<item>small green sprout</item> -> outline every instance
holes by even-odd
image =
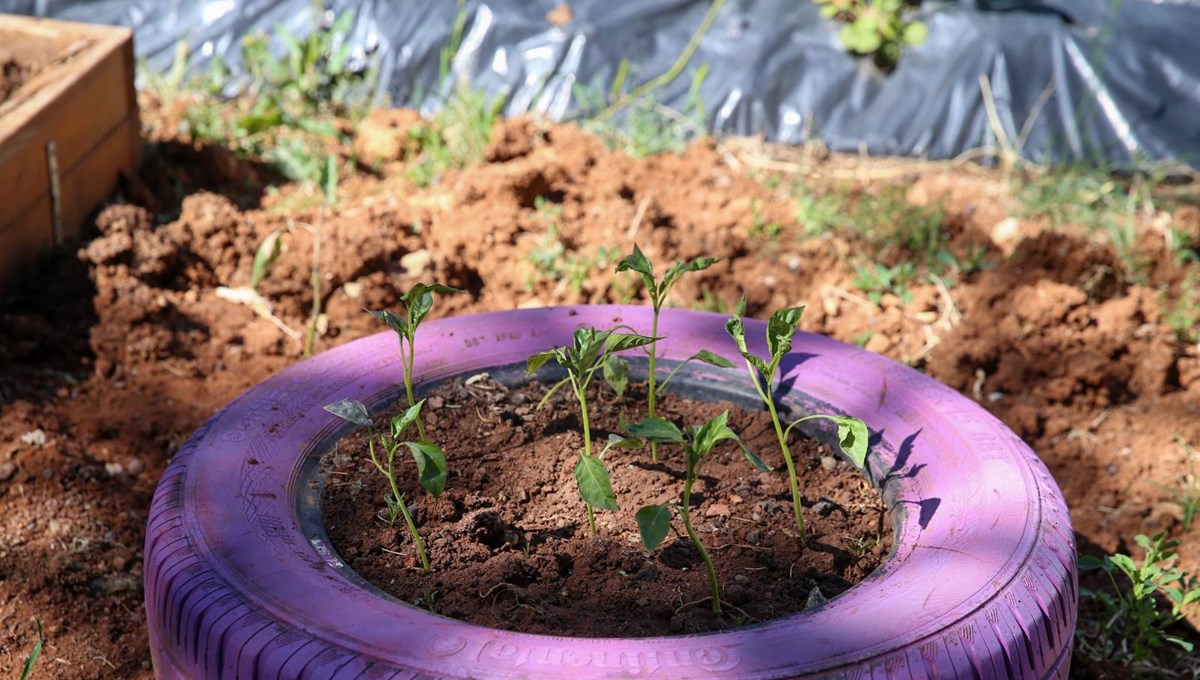
[[[632,254],[621,260],[615,272],[631,271],[638,275],[643,282],[649,295],[653,310],[651,336],[657,339],[659,315],[670,291],[677,282],[685,273],[704,270],[719,261],[714,258],[697,258],[689,262],[681,261],[676,263],[669,269],[660,282],[656,282],[653,270],[653,264],[635,243]],[[661,384],[656,386],[656,354],[657,344],[656,340],[649,345],[648,353],[649,361],[648,396],[648,417],[656,417],[656,405],[658,395],[668,382],[683,365],[693,360],[697,360],[720,367],[727,368],[734,366],[731,362],[707,350],[701,350],[687,359],[676,367]],[[652,442],[651,447],[652,461],[657,462],[657,443]]]
[[[34,667],[40,656],[44,645],[45,639],[41,625],[40,620],[35,619],[35,624],[37,632],[37,641],[26,659],[22,672],[20,676],[20,680],[27,680],[30,676]]]
[[[433,293],[445,295],[465,292],[465,291],[440,284],[419,283],[402,296],[401,300],[406,310],[406,317],[401,317],[387,310],[377,311],[368,310],[372,315],[386,323],[398,335],[407,401],[410,406],[415,404],[412,375],[415,351],[414,347],[416,331],[431,309],[433,302]],[[418,416],[416,423],[421,441],[427,440],[423,423]],[[405,348],[406,340],[408,348],[407,354]]]
[[[567,371],[568,377],[552,387],[538,404],[540,409],[561,386],[569,383],[580,405],[584,447],[574,473],[580,495],[586,504],[589,529],[592,535],[596,534],[594,515],[595,507],[614,511],[618,508],[608,472],[601,458],[611,447],[636,448],[640,442],[613,435],[599,455],[593,457],[589,415],[585,391],[592,378],[607,362],[607,357],[617,352],[653,343],[654,338],[630,333],[619,333],[614,330],[600,331],[586,326],[574,331],[572,345],[559,347],[533,355],[527,359],[527,377],[552,359]]]
[[[787,442],[791,429],[801,422],[816,419],[827,419],[837,424],[839,446],[859,469],[865,464],[868,435],[866,425],[859,418],[822,414],[812,414],[796,420],[785,429],[781,424],[775,403],[773,383],[781,361],[791,348],[804,306],[790,307],[776,311],[768,321],[766,337],[771,359],[768,363],[747,349],[744,326],[741,316],[745,313],[746,299],[744,293],[725,329],[735,342],[746,363],[756,390],[770,413],[787,469],[792,494],[794,514],[802,545],[806,543],[805,527],[801,512],[801,498],[794,464]]]
[[[727,423],[729,413],[726,411],[700,426],[691,426],[682,431],[671,422],[655,417],[649,417],[628,427],[629,433],[635,437],[642,437],[651,442],[682,445],[687,459],[686,475],[680,505],[677,509],[690,539],[705,563],[712,592],[713,613],[721,614],[721,607],[717,578],[712,560],[693,528],[690,515],[692,487],[699,475],[702,464],[718,443],[729,440],[735,442],[743,451],[747,459],[760,471],[771,470],[749,450]],[[669,531],[673,508],[663,505],[649,505],[641,508],[635,516],[645,547],[651,551],[663,542]]]
[[[393,524],[398,515],[402,515],[409,529],[425,572],[432,571],[424,546],[397,482],[395,467],[395,454],[402,447],[408,448],[417,467],[419,484],[436,498],[440,497],[446,483],[447,465],[444,453],[439,446],[426,440],[410,441],[402,439],[403,434],[414,422],[418,423],[423,400],[412,405],[402,414],[391,418],[388,431],[379,431],[362,403],[352,399],[344,400],[325,406],[325,410],[347,421],[368,429],[369,454],[372,463],[388,481],[392,492],[384,497],[389,511],[388,523]],[[375,437],[379,440],[385,458],[381,459],[376,450]]]

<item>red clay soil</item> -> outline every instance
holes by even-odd
[[[638,244],[656,263],[707,255],[722,258],[715,267],[683,279],[672,295],[673,305],[728,309],[747,290],[750,314],[760,317],[783,305],[809,303],[802,328],[856,343],[916,367],[978,401],[1034,447],[1063,487],[1084,553],[1132,552],[1134,534],[1166,531],[1182,539],[1182,567],[1200,573],[1200,522],[1183,531],[1180,508],[1158,484],[1180,489],[1188,469],[1181,440],[1200,447],[1200,348],[1167,327],[1164,300],[1178,296],[1184,274],[1164,245],[1168,234],[1200,248],[1200,219],[1186,208],[1141,220],[1138,253],[1149,266],[1130,273],[1110,247],[1072,228],[1050,231],[1032,221],[1004,222],[1018,206],[999,176],[940,169],[912,172],[905,200],[913,205],[941,205],[951,250],[961,259],[984,248],[984,268],[949,281],[912,285],[910,302],[886,293],[875,303],[855,288],[853,263],[868,235],[889,225],[862,225],[864,232],[807,234],[787,179],[775,190],[750,178],[739,147],[698,141],[682,155],[635,159],[611,152],[577,128],[516,119],[499,124],[484,165],[446,175],[433,188],[417,189],[405,180],[398,160],[343,178],[337,205],[322,213],[315,191],[288,184],[268,192],[269,169],[178,137],[172,117],[152,108],[142,113],[149,129],[146,167],[96,219],[94,240],[55,254],[0,309],[0,674],[14,678],[35,641],[34,618],[44,623],[46,646],[34,677],[149,678],[151,669],[141,587],[144,526],[152,491],[171,456],[201,422],[236,395],[301,357],[300,336],[312,305],[310,225],[321,233],[319,351],[383,329],[361,309],[395,307],[400,293],[417,281],[435,280],[470,292],[437,300],[434,316],[527,306],[642,299],[631,277],[612,274],[613,257]],[[286,230],[280,258],[260,289],[279,324],[218,295],[218,286],[247,286],[257,244],[277,228]],[[893,265],[911,254],[896,244],[880,256]],[[860,202],[879,195],[878,182],[857,187]],[[570,260],[608,260],[589,271]],[[556,259],[552,226],[563,249]],[[779,225],[774,238],[762,225]]]

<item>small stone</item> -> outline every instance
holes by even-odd
[[[430,410],[437,410],[441,409],[444,405],[445,401],[443,397],[438,396],[434,396],[427,399],[427,404]]]
[[[746,535],[746,540],[748,543],[756,545],[761,542],[761,532],[756,529],[748,531]]]
[[[118,476],[124,473],[124,467],[121,463],[113,462],[105,463],[105,471],[108,476],[113,477]]]
[[[15,473],[16,467],[12,462],[6,462],[0,465],[0,481],[6,481],[12,477]]]
[[[352,299],[358,299],[362,293],[363,285],[358,282],[348,282],[343,285],[343,290],[348,297]]]
[[[837,467],[838,460],[832,456],[823,456],[820,460],[822,468],[826,471],[834,471]]]
[[[428,250],[424,249],[420,249],[406,254],[401,257],[399,262],[401,266],[409,276],[418,276],[424,273],[429,267],[432,262],[432,257]]]
[[[648,607],[650,603],[648,599],[643,597],[644,598],[639,598],[634,602],[639,608],[643,608]]]
[[[55,471],[51,468],[44,468],[42,472],[42,476],[46,479],[50,479],[54,477]]]
[[[123,571],[127,563],[126,558],[119,556],[114,558],[112,563],[114,571]]]
[[[127,471],[132,475],[137,475],[144,471],[145,467],[144,463],[139,458],[130,458],[125,465]]]
[[[875,332],[868,340],[865,346],[865,350],[876,353],[884,353],[892,348],[892,340],[883,333]]]
[[[523,392],[513,392],[510,397],[511,403],[515,406],[520,406],[525,404],[529,400],[529,396]]]
[[[1120,469],[1118,465],[1113,463],[1106,466],[1106,472],[1110,475],[1117,475]]]
[[[554,492],[554,486],[547,484],[541,487],[541,493],[546,494],[550,494]]]
[[[806,604],[806,608],[811,608],[820,606],[828,601],[818,587],[814,587],[810,592]]]
[[[745,586],[750,584],[750,579],[747,575],[739,574],[734,576],[734,581],[738,584]]]
[[[822,498],[815,503],[812,507],[814,512],[823,517],[829,516],[838,506],[838,505],[828,499]]]
[[[47,434],[41,429],[39,428],[25,433],[20,436],[20,440],[27,445],[38,446],[44,446],[47,441]]]
[[[705,516],[710,517],[718,516],[725,517],[729,516],[731,513],[727,504],[721,503],[715,503],[705,510]]]

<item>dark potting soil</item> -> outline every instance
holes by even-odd
[[[716,565],[725,615],[713,615],[705,568],[676,515],[668,539],[654,551],[644,550],[633,515],[642,505],[678,503],[684,480],[683,450],[676,446],[660,447],[660,463],[651,463],[650,450],[611,450],[605,456],[620,510],[596,512],[597,536],[591,536],[572,472],[583,444],[578,403],[564,388],[541,410],[535,408],[547,388],[537,382],[509,389],[485,376],[441,385],[427,396],[425,420],[429,436],[446,450],[449,472],[445,492],[436,500],[417,486],[414,464],[404,448],[398,466],[401,486],[428,550],[435,572],[424,574],[402,518],[392,526],[380,519],[387,482],[370,463],[362,430],[340,440],[322,462],[327,477],[322,498],[325,528],[344,560],[363,578],[394,597],[445,616],[495,628],[582,637],[637,637],[699,633],[766,621],[795,613],[845,591],[877,568],[892,548],[891,525],[880,495],[853,466],[839,460],[827,445],[794,435],[791,449],[800,477],[809,545],[801,547],[791,507],[788,481],[769,415],[724,404],[699,402],[668,395],[659,403],[659,415],[682,425],[699,424],[729,408],[731,428],[776,472],[757,472],[734,445],[723,445],[706,460],[693,490],[693,523]],[[593,390],[589,403],[595,452],[617,427],[619,412],[632,421],[644,416],[645,386],[631,385],[623,400],[606,386]]]
[[[35,63],[20,60],[7,54],[4,50],[0,49],[0,103],[4,103],[33,75],[37,73],[40,67]]]

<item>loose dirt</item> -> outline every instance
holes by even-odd
[[[1035,448],[1066,493],[1082,551],[1139,553],[1133,535],[1166,531],[1182,539],[1181,567],[1200,573],[1200,522],[1184,531],[1180,508],[1158,484],[1179,489],[1189,470],[1181,440],[1200,447],[1200,348],[1168,328],[1165,300],[1178,298],[1185,271],[1167,251],[1168,238],[1200,243],[1186,210],[1140,220],[1137,251],[1148,266],[1133,273],[1108,245],[1074,227],[1055,229],[1020,217],[1015,200],[997,174],[934,167],[908,173],[907,203],[941,205],[951,251],[961,260],[982,248],[984,267],[948,280],[910,286],[909,301],[887,292],[874,301],[855,288],[853,260],[871,234],[885,234],[889,224],[863,224],[859,233],[808,233],[789,177],[775,190],[748,177],[753,160],[740,145],[697,142],[681,155],[636,159],[613,153],[579,129],[516,118],[499,125],[485,163],[418,190],[404,179],[402,161],[385,162],[343,178],[336,207],[321,211],[316,191],[280,182],[269,169],[179,137],[177,108],[148,104],[146,167],[96,219],[93,240],[54,254],[0,309],[0,672],[14,677],[35,641],[34,618],[42,621],[48,638],[37,672],[59,678],[148,678],[150,659],[141,588],[144,527],[151,494],[169,458],[202,421],[242,391],[298,359],[311,304],[312,231],[321,237],[319,351],[384,329],[361,309],[395,307],[400,293],[417,281],[436,280],[470,292],[438,301],[434,316],[529,306],[642,299],[638,285],[611,267],[635,242],[658,263],[705,255],[722,258],[712,269],[682,279],[671,303],[727,311],[746,290],[750,315],[763,316],[779,306],[808,303],[802,326],[906,362],[975,399]],[[248,286],[255,249],[274,230],[283,230],[281,257],[259,289],[276,321],[218,295],[218,286]],[[851,174],[871,164],[837,158],[814,162],[828,178]],[[882,182],[856,182],[858,200],[875,200]],[[892,265],[910,254],[898,243],[883,255]]]
[[[644,505],[679,504],[685,466],[679,446],[662,446],[660,462],[652,463],[648,446],[640,450],[611,449],[603,458],[612,478],[620,510],[596,512],[597,536],[592,538],[572,474],[583,444],[577,402],[560,392],[542,409],[535,408],[547,389],[538,384],[510,389],[481,375],[434,391],[426,398],[427,432],[445,450],[450,472],[444,495],[435,500],[416,485],[413,463],[400,462],[400,490],[418,510],[416,519],[435,572],[424,576],[402,519],[391,526],[377,517],[389,484],[371,464],[363,431],[341,442],[326,458],[325,524],[333,544],[356,572],[392,596],[450,617],[496,628],[579,637],[636,637],[707,632],[782,617],[842,593],[879,566],[891,547],[891,526],[880,496],[862,476],[813,439],[798,439],[790,448],[801,474],[808,549],[801,548],[786,475],[757,472],[734,444],[720,448],[706,459],[693,489],[693,524],[715,563],[725,616],[714,616],[704,563],[677,518],[666,542],[651,554],[644,549],[633,514]],[[682,425],[699,425],[729,409],[729,425],[762,459],[783,465],[772,423],[765,412],[749,413],[731,405],[698,402],[667,395],[657,414]],[[631,388],[623,399],[602,387],[589,396],[591,426],[598,445],[618,430],[618,413],[634,420],[644,415],[645,389]]]
[[[0,104],[4,103],[34,75],[40,70],[38,64],[19,60],[0,49]]]

